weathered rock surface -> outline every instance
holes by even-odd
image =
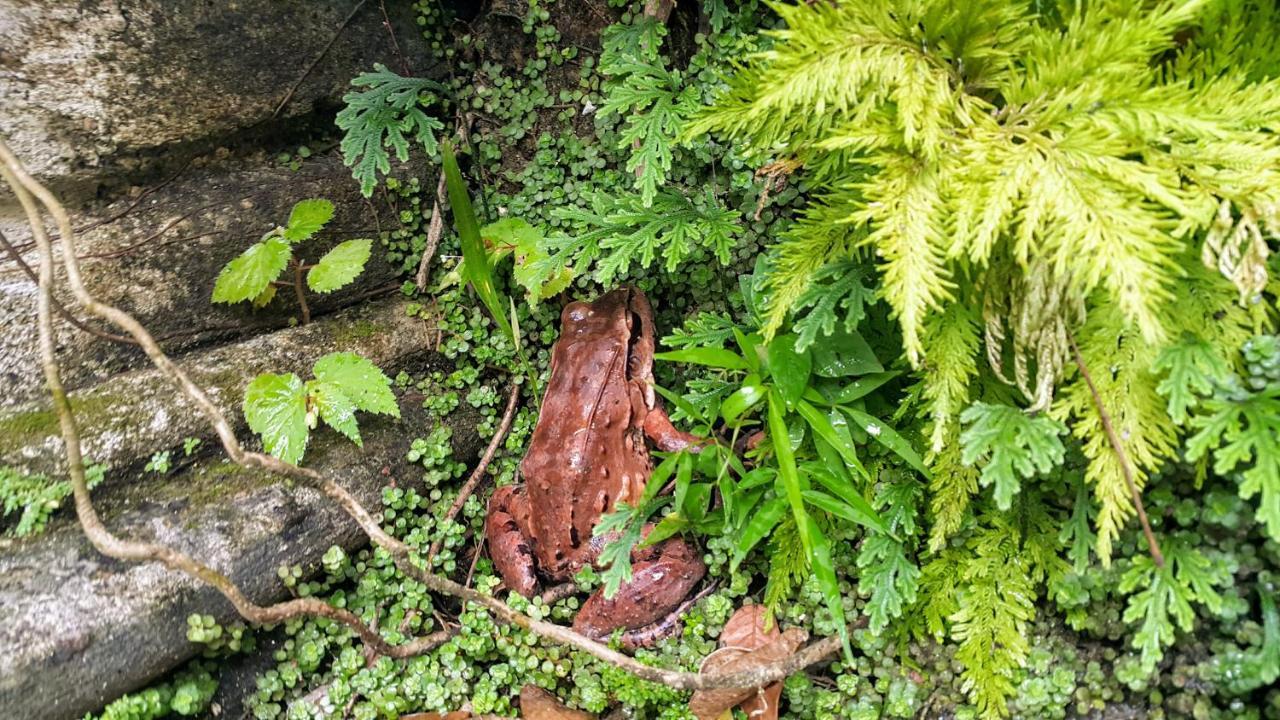
[[[356,307],[313,323],[189,354],[178,361],[196,383],[204,387],[238,431],[244,427],[240,404],[245,386],[260,372],[293,372],[309,378],[312,364],[321,355],[335,351],[356,351],[384,369],[399,367],[431,346],[432,333],[421,319],[407,317],[403,301],[389,300]],[[180,445],[185,437],[213,438],[207,422],[166,376],[150,368],[117,375],[102,383],[71,393],[70,398],[80,424],[85,457],[119,469],[158,450]],[[56,472],[63,464],[63,450],[55,416],[47,399],[0,412],[0,463],[33,472]]]
[[[318,196],[335,202],[335,217],[322,232],[296,249],[298,256],[312,263],[338,242],[358,237],[375,238],[375,249],[364,273],[351,286],[327,295],[306,293],[313,315],[323,315],[395,280],[376,239],[379,227],[390,227],[395,218],[384,202],[365,202],[349,172],[335,156],[308,160],[296,171],[242,161],[215,162],[191,169],[137,201],[126,197],[94,212],[76,214],[72,224],[85,228],[76,238],[85,284],[96,297],[134,314],[162,343],[168,353],[176,354],[217,341],[223,342],[284,326],[300,315],[293,291],[283,288],[264,309],[254,310],[249,303],[217,306],[211,302],[212,287],[221,268],[269,230],[285,222],[295,201]],[[44,396],[43,377],[39,369],[34,318],[36,284],[0,250],[0,409]],[[136,346],[112,342],[78,329],[58,317],[59,351],[66,385],[74,389],[150,363]],[[57,296],[71,313],[93,327],[120,333],[80,311],[63,282]],[[12,217],[0,220],[0,229],[15,246],[29,241],[29,230]],[[30,268],[38,268],[37,254],[30,250],[23,254]]]
[[[66,196],[90,196],[99,184],[172,163],[171,152],[158,152],[159,148],[200,147],[201,143],[272,124],[274,110],[314,59],[336,35],[331,47],[300,83],[279,117],[290,118],[339,101],[354,75],[378,62],[400,69],[391,38],[383,27],[379,3],[364,3],[344,29],[341,24],[356,5],[355,0],[240,0],[236,2],[190,2],[186,0],[122,0],[86,3],[79,0],[0,0],[0,131],[33,172]],[[411,3],[385,3],[400,47],[414,74],[430,74],[421,64],[425,53]]]
[[[214,591],[156,563],[124,563],[97,554],[71,518],[63,518],[44,535],[20,541],[0,539],[0,716],[35,720],[77,718],[150,681],[199,652],[186,638],[186,619],[190,613],[211,613],[223,622],[235,619],[233,608]],[[231,576],[257,602],[280,600],[286,593],[275,572],[280,565],[313,564],[334,543],[349,550],[364,544],[366,538],[337,506],[317,492],[213,458],[204,460],[168,479],[147,474],[96,493],[107,526],[120,536],[159,541],[181,549]],[[382,487],[393,480],[414,482],[420,474],[403,460],[413,434],[427,432],[421,412],[405,402],[401,424],[386,419],[362,421],[363,451],[334,433],[318,433],[306,464],[338,478],[368,507],[376,507]],[[457,457],[474,458],[480,443],[474,432],[475,418],[456,417]]]

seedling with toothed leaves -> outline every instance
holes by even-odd
[[[302,324],[310,323],[310,311],[303,288],[305,272],[305,285],[312,291],[325,294],[349,285],[363,270],[371,254],[372,241],[368,239],[352,239],[337,245],[313,264],[307,264],[293,254],[294,246],[311,238],[327,224],[334,214],[334,206],[330,201],[322,199],[307,199],[294,204],[287,225],[274,228],[223,268],[216,281],[212,296],[212,302],[228,304],[249,301],[256,308],[264,307],[275,297],[278,287],[293,287],[302,313]],[[286,268],[293,268],[292,280],[284,281],[279,279]]]
[[[349,352],[334,352],[319,358],[313,368],[314,378],[305,382],[294,373],[258,375],[245,390],[243,412],[250,428],[261,436],[266,452],[288,463],[297,464],[303,457],[310,435],[321,420],[359,446],[364,447],[355,414],[360,411],[400,417],[399,407],[390,388],[391,381],[374,363],[359,355]]]

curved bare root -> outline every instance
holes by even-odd
[[[26,171],[4,142],[0,140],[0,175],[15,193],[25,210],[40,255],[38,313],[41,360],[63,437],[78,519],[91,543],[104,555],[123,560],[160,562],[212,586],[224,595],[247,621],[272,624],[301,615],[321,615],[348,625],[373,652],[397,658],[424,653],[449,638],[449,630],[392,646],[354,614],[314,599],[297,599],[266,607],[251,602],[227,576],[167,546],[118,538],[107,529],[94,509],[85,480],[79,431],[61,379],[55,352],[52,306],[54,249],[45,228],[40,204],[51,215],[60,235],[62,263],[73,295],[88,313],[119,327],[142,348],[156,368],[171,378],[211,424],[229,458],[242,466],[260,468],[316,487],[342,507],[378,547],[389,553],[398,569],[434,592],[487,608],[498,620],[518,626],[552,642],[579,650],[649,681],[684,690],[764,686],[826,658],[840,648],[838,636],[820,639],[773,663],[743,671],[702,674],[649,666],[565,627],[529,617],[495,598],[423,569],[425,565],[407,545],[386,533],[372,515],[341,485],[314,470],[293,466],[268,455],[244,450],[223,413],[189,375],[163,352],[152,335],[132,315],[95,299],[84,287],[76,254],[74,232],[65,209],[50,192]]]

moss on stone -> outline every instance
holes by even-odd
[[[378,324],[366,319],[361,319],[346,323],[336,324],[332,331],[334,344],[340,349],[345,350],[375,335],[380,329]]]

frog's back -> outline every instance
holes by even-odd
[[[643,439],[635,432],[627,371],[630,318],[616,306],[613,292],[592,303],[572,303],[563,310],[562,334],[552,350],[551,374],[529,449],[520,466],[530,495],[535,551],[544,570],[553,575],[565,571],[587,545],[599,516],[612,508],[620,496],[629,494],[638,482],[642,487],[644,474],[636,470],[636,451],[644,452]]]

